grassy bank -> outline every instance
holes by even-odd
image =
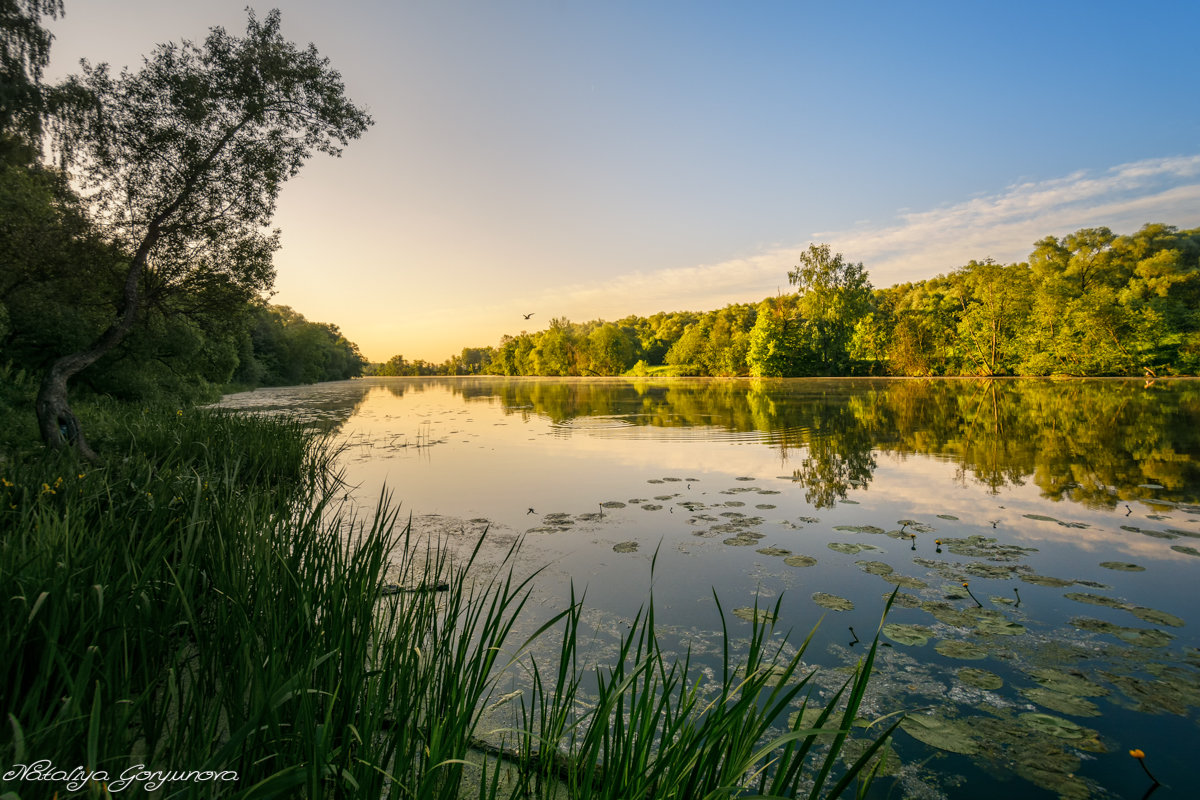
[[[574,600],[536,635],[561,635],[562,648],[553,663],[535,664],[512,634],[529,586],[506,569],[482,579],[466,563],[453,568],[412,544],[384,498],[375,514],[361,520],[342,507],[330,448],[297,423],[191,409],[136,409],[98,404],[79,408],[105,461],[94,465],[11,445],[0,467],[0,578],[6,604],[0,649],[0,686],[4,686],[0,748],[3,798],[96,797],[154,785],[150,770],[192,771],[192,776],[163,782],[154,797],[458,798],[470,797],[724,797],[746,794],[832,796],[858,784],[874,750],[860,747],[857,761],[838,758],[846,735],[833,721],[854,719],[875,650],[814,725],[833,735],[777,728],[802,701],[808,688],[798,656],[784,663],[758,623],[747,654],[727,654],[722,677],[706,684],[657,649],[651,608],[636,621],[616,664],[597,675],[576,670],[581,608]],[[516,669],[527,685],[510,730],[483,732],[479,718],[499,678]],[[13,767],[38,761],[84,778],[35,781]],[[410,589],[445,582],[446,591],[381,592],[389,568]],[[132,768],[142,779],[120,784]]]

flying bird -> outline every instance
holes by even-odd
[[[528,320],[529,319],[533,316],[535,312],[532,312],[527,314],[523,314],[524,319]]]

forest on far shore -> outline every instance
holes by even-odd
[[[946,275],[880,289],[872,288],[865,267],[830,251],[828,245],[811,245],[788,276],[797,291],[706,312],[678,311],[580,323],[554,317],[544,330],[503,336],[497,347],[469,347],[441,364],[405,360],[401,354],[367,369],[369,375],[483,374],[560,376],[627,375],[799,377],[871,375],[920,376],[1143,376],[1196,375],[1200,368],[1200,228],[1185,230],[1154,222],[1129,235],[1117,235],[1105,227],[1082,229],[1061,238],[1048,236],[1036,242],[1026,262],[1007,264],[974,260]]]

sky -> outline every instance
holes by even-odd
[[[318,154],[283,189],[274,223],[283,231],[273,303],[289,305],[311,320],[334,323],[374,362],[396,355],[439,363],[467,346],[498,345],[501,335],[540,330],[555,316],[577,322],[681,310],[704,311],[788,292],[787,272],[810,243],[824,242],[866,268],[876,288],[945,274],[973,259],[1024,261],[1038,239],[1099,225],[1127,234],[1150,222],[1200,227],[1199,2],[1055,2],[674,2],[667,0],[281,0],[249,4],[260,16],[278,6],[285,37],[314,45],[342,73],[348,96],[374,116],[374,125],[337,160]],[[79,58],[135,69],[158,42],[202,39],[213,25],[244,33],[248,0],[66,0],[65,16],[48,25],[54,34],[49,81],[77,72]]]

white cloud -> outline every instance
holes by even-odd
[[[1185,227],[1200,225],[1200,155],[1139,161],[1120,165],[1103,172],[1079,172],[1056,179],[1015,184],[998,193],[931,210],[900,214],[895,225],[813,233],[808,241],[826,242],[851,260],[864,262],[876,287],[926,278],[955,269],[972,259],[992,258],[1004,262],[1024,260],[1037,240],[1047,235],[1061,236],[1083,227],[1107,226],[1118,233],[1130,233],[1150,221]],[[544,292],[540,300],[561,309],[565,316],[577,320],[675,309],[708,310],[730,302],[758,300],[786,286],[786,275],[807,243],[774,248],[752,256],[712,264],[622,275],[599,282],[564,286]]]

